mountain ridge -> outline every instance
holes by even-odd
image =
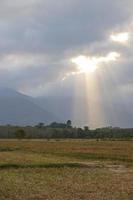
[[[15,90],[8,88],[0,88],[0,124],[3,125],[7,124],[16,125],[32,125],[36,124],[40,122],[49,123],[55,120],[55,116],[40,106],[34,102],[33,98],[27,95],[21,93]]]

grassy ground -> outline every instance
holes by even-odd
[[[78,140],[25,140],[21,141],[15,140],[0,140],[0,200],[74,200],[133,200],[133,141],[100,141]]]

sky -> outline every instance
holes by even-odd
[[[15,89],[32,96],[46,96],[51,95],[64,96],[62,95],[70,96],[75,93],[78,95],[97,93],[93,98],[98,98],[98,94],[104,98],[116,99],[121,102],[123,98],[127,102],[133,99],[133,29],[133,0],[79,0],[29,0],[25,1],[19,0],[0,0],[0,83],[1,87],[9,87]]]

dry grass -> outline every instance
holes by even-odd
[[[19,140],[0,140],[0,200],[74,200],[129,200],[133,199],[133,141],[104,141],[74,140],[31,140],[17,141]]]

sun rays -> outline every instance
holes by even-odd
[[[71,73],[67,74],[66,79],[70,76],[77,76],[78,82],[82,81],[80,82],[84,82],[84,88],[79,84],[81,83],[76,84],[75,93],[75,101],[74,105],[75,105],[74,111],[75,119],[80,116],[82,117],[82,107],[83,107],[79,101],[78,95],[80,95],[80,91],[84,89],[84,96],[85,100],[84,102],[86,105],[86,111],[87,119],[88,119],[86,123],[90,125],[89,126],[93,128],[97,126],[102,127],[100,126],[104,126],[106,120],[104,115],[104,111],[102,103],[102,98],[101,94],[102,94],[100,86],[98,73],[95,72],[100,68],[105,67],[109,64],[115,62],[120,59],[120,54],[114,51],[110,52],[104,56],[94,56],[90,57],[90,56],[81,55],[71,59],[71,62],[75,65],[77,69]],[[77,112],[77,110],[80,110],[80,113]]]
[[[115,112],[110,91],[109,92],[110,85],[117,88],[118,82],[115,75],[115,71],[111,70],[111,66],[114,62],[114,64],[121,59],[122,55],[118,50],[116,51],[111,51],[107,53],[94,55],[90,55],[80,54],[70,59],[71,64],[73,64],[73,71],[69,72],[65,76],[62,80],[68,79],[69,77],[73,76],[76,78],[73,80],[78,80],[75,85],[75,97],[73,111],[74,121],[80,117],[81,119],[83,116],[83,112],[85,116],[86,115],[87,120],[86,122],[90,127],[95,128],[96,126],[99,127],[106,125],[111,125],[110,121],[107,121],[105,110],[104,106],[104,102],[105,100],[108,105],[108,106],[112,108],[112,112]],[[109,46],[110,44],[109,39],[113,42],[123,44],[127,44],[130,38],[130,33],[128,32],[118,32],[120,33],[115,33],[111,34],[107,42]],[[82,92],[83,90],[85,100],[81,102],[80,101],[78,97],[79,97]],[[83,111],[84,107],[83,104],[85,104],[86,110]],[[116,119],[111,119],[112,122],[112,120],[116,120],[117,122],[117,116]],[[108,73],[108,79],[106,78]],[[120,95],[121,97],[122,99],[122,95]],[[102,95],[103,93],[104,97]]]

